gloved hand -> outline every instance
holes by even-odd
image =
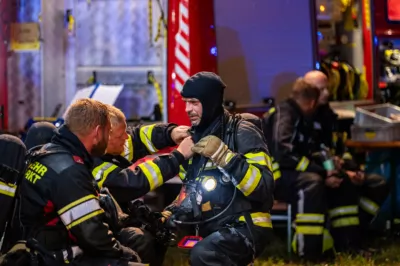
[[[203,138],[197,143],[196,143],[192,149],[192,151],[199,154],[203,156],[211,159],[217,166],[222,167],[226,166],[230,160],[234,155],[234,154],[222,140],[215,136],[210,135]]]
[[[122,245],[120,245],[120,248],[122,252],[122,259],[133,262],[141,262],[141,259],[137,252],[136,252],[129,248]]]
[[[167,210],[163,210],[165,211],[161,212],[162,217],[161,218],[162,223],[163,223],[171,217],[172,214],[173,213]]]

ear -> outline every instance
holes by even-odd
[[[96,126],[93,132],[94,138],[95,142],[98,142],[100,139],[101,132],[100,134],[101,129],[99,125],[97,126]]]

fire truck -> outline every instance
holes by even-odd
[[[219,73],[227,84],[226,99],[235,103],[237,110],[262,113],[271,99],[282,100],[287,96],[292,81],[306,72],[320,67],[319,43],[334,39],[332,31],[320,28],[319,21],[335,22],[336,13],[346,4],[340,0],[314,0],[310,1],[282,0],[201,0],[68,0],[50,4],[45,1],[1,1],[2,41],[0,45],[0,102],[2,117],[0,127],[11,131],[20,129],[31,116],[47,117],[52,115],[54,109],[61,104],[64,110],[81,89],[93,86],[93,91],[99,88],[93,84],[123,84],[124,88],[114,103],[123,110],[128,117],[149,117],[153,110],[153,105],[158,104],[162,115],[152,120],[188,124],[179,93],[186,79],[198,71],[211,71]],[[359,68],[363,69],[370,89],[364,100],[372,99],[375,85],[374,68],[375,53],[373,20],[378,14],[371,15],[372,8],[379,3],[368,0],[359,0],[361,42],[357,44],[363,58]],[[321,31],[326,35],[321,39]]]

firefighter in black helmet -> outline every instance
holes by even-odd
[[[196,230],[203,239],[195,245],[191,251],[190,262],[192,266],[235,265],[247,265],[262,252],[269,241],[272,233],[272,226],[269,213],[273,203],[273,192],[274,184],[271,169],[271,162],[267,146],[263,138],[261,130],[254,124],[231,115],[223,109],[223,97],[225,85],[218,75],[210,72],[200,72],[189,78],[185,83],[181,92],[192,126],[192,138],[195,144],[193,149],[194,157],[183,165],[185,172],[180,175],[184,184],[179,199],[186,197],[183,201],[178,200],[173,207],[173,215],[170,220],[182,222],[199,222]],[[191,200],[194,192],[197,196],[195,201],[191,201],[192,209],[183,208],[183,202],[187,202],[188,196]]]

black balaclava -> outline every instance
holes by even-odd
[[[192,128],[199,133],[205,131],[209,127],[213,121],[224,113],[223,102],[224,88],[225,90],[226,86],[220,77],[214,73],[210,72],[199,72],[188,79],[185,83],[181,92],[181,96],[185,98],[194,98],[199,100],[202,105],[202,109],[203,113],[199,125]]]
[[[28,131],[27,134],[25,141],[25,145],[28,150],[34,147],[39,145],[43,145],[49,143],[54,135],[54,132],[56,128],[54,125],[48,122],[37,122],[32,125]]]

